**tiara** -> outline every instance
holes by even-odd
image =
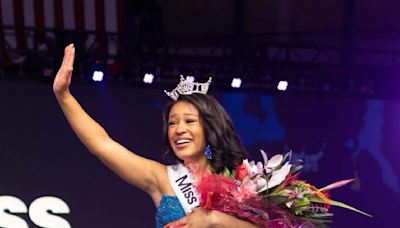
[[[164,91],[170,98],[176,101],[178,100],[179,95],[192,95],[190,94],[196,93],[207,94],[210,85],[212,81],[212,80],[211,76],[208,81],[204,83],[192,82],[187,82],[183,76],[184,75],[180,75],[180,82],[175,89],[174,88],[171,92],[167,92],[165,89]]]

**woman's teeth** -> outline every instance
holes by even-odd
[[[177,142],[178,146],[179,144],[188,143],[192,141],[193,140],[183,139],[182,140],[178,140]]]

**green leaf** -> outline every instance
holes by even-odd
[[[302,165],[298,165],[300,166],[297,166],[293,169],[290,171],[290,175],[292,175],[304,167]]]
[[[287,159],[291,153],[292,152],[287,152],[283,158],[281,164],[278,166],[280,167],[284,164],[285,164]]]
[[[266,175],[262,175],[263,178],[266,179],[267,183],[269,181],[272,175],[272,172],[271,172]]]
[[[374,217],[370,215],[353,207],[352,207],[340,202],[332,200],[330,200],[330,204],[334,206],[336,206],[348,209],[359,213],[369,217]],[[315,197],[311,197],[308,199],[312,202],[321,203],[326,203],[325,201],[319,198]]]
[[[304,203],[306,204],[303,204],[299,205],[301,204],[293,206],[292,207],[290,207],[295,209],[305,207],[311,205],[308,203]]]
[[[282,196],[271,196],[273,197],[268,197],[268,201],[274,204],[279,205],[286,204],[284,203],[288,202],[293,200],[286,198],[288,197]]]
[[[224,169],[222,173],[222,175],[227,176],[225,177],[230,177],[230,172],[228,168],[226,167],[224,167]]]
[[[236,169],[234,169],[233,171],[232,169],[231,176],[234,178],[236,175]]]
[[[331,213],[316,213],[312,215],[310,215],[310,217],[319,218],[331,217],[335,214]]]

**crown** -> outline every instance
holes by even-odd
[[[164,91],[167,95],[168,96],[174,100],[178,100],[179,95],[190,95],[194,93],[208,94],[207,93],[212,80],[211,76],[209,79],[206,83],[190,82],[186,81],[182,74],[181,76],[180,74],[180,82],[175,89],[174,88],[171,92],[167,92],[165,89]]]

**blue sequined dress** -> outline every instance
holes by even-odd
[[[177,197],[173,196],[163,195],[156,213],[156,228],[162,228],[169,223],[179,219],[185,216],[186,216],[186,214],[181,205]]]

